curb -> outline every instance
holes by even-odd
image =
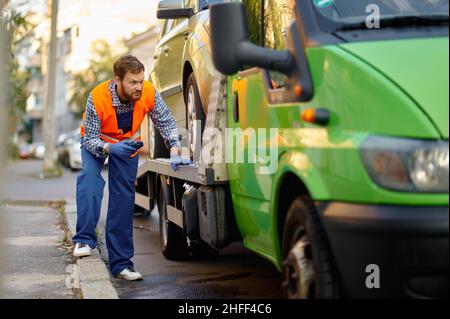
[[[41,206],[48,207],[59,208],[65,205],[66,201],[64,200],[44,200],[14,199],[2,199],[0,202],[1,205],[23,206]]]
[[[118,295],[110,280],[110,275],[108,270],[99,253],[98,248],[92,249],[92,255],[88,257],[78,258],[76,264],[71,265],[67,270],[70,274],[70,279],[68,280],[73,288],[77,288],[81,290],[82,299],[119,299]],[[64,207],[64,217],[67,223],[70,239],[76,231],[76,205],[66,205]]]

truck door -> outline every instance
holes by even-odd
[[[273,186],[273,177],[276,171],[276,164],[280,150],[277,146],[279,134],[273,133],[293,123],[287,123],[285,116],[291,106],[283,101],[284,85],[287,79],[284,75],[257,68],[251,68],[240,72],[232,81],[229,118],[229,126],[234,128],[233,142],[235,161],[228,164],[231,189],[233,194],[233,200],[241,229],[246,234],[255,234],[253,239],[248,238],[254,248],[265,253],[272,254],[275,250],[272,229],[272,219],[269,213]],[[255,1],[246,1],[252,42],[276,49],[285,49],[286,29],[294,16],[293,1],[284,0],[280,1],[265,1],[264,16],[262,20],[261,0]],[[237,155],[244,154],[244,163],[237,161]],[[265,25],[261,26],[261,21],[266,21]]]

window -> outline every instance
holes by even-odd
[[[250,40],[255,44],[278,50],[282,50],[286,49],[287,39],[287,31],[290,24],[295,17],[295,0],[244,0],[248,14],[250,36]],[[272,89],[276,89],[285,87],[287,77],[283,74],[269,70],[270,85]],[[264,12],[262,12],[262,5],[264,5]]]
[[[169,20],[161,20],[160,24],[161,30],[161,32],[159,38],[160,39],[167,33],[166,31]]]
[[[221,3],[225,1],[223,0],[199,0],[199,11],[200,11],[208,9],[209,5],[215,4],[217,3]]]
[[[261,6],[262,0],[245,0],[244,3],[246,7],[248,15],[248,21],[250,34],[250,38],[251,42],[257,45],[262,45],[261,36],[262,29],[261,20]]]
[[[387,18],[411,16],[420,16],[424,17],[429,16],[448,16],[449,4],[449,0],[360,0],[356,1],[352,0],[336,0],[325,6],[316,5],[314,6],[317,13],[329,20],[340,23],[349,24],[366,22],[367,14],[366,10],[369,5],[377,5],[380,9],[381,19]]]
[[[171,26],[170,30],[172,30],[184,19],[175,19],[177,20],[173,20],[173,22]]]
[[[295,17],[294,5],[295,5],[294,0],[271,0],[269,1],[265,0],[265,7],[264,46],[275,49],[280,50],[286,49],[286,44],[287,30],[290,24]]]
[[[287,47],[287,39],[288,29],[295,16],[295,0],[265,0],[264,29],[264,46],[270,48],[278,50],[285,50]],[[278,72],[270,71],[269,73],[272,89],[284,88],[287,80],[285,75]]]
[[[172,19],[168,20],[163,20],[164,22],[162,29],[161,36],[160,34],[160,39],[170,32],[170,31],[174,29],[174,28],[179,22],[183,20],[184,19]]]

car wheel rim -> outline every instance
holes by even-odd
[[[314,284],[315,286],[315,273],[311,250],[311,243],[305,234],[296,243],[291,249],[285,262],[283,275],[284,279],[283,286],[287,291],[288,298],[293,299],[307,299],[315,297]]]
[[[150,117],[149,118],[149,153],[151,158],[154,158],[155,152],[155,129],[154,124]]]
[[[187,109],[188,107],[188,129],[189,137],[190,151],[191,157],[192,157],[195,151],[195,146],[197,142],[197,119],[195,103],[195,96],[194,87],[191,85],[188,90]]]

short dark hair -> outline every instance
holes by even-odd
[[[118,76],[122,81],[127,72],[129,71],[132,73],[138,73],[142,71],[146,71],[144,66],[135,56],[127,54],[120,57],[118,59],[114,64],[113,68],[114,70],[114,76]]]

